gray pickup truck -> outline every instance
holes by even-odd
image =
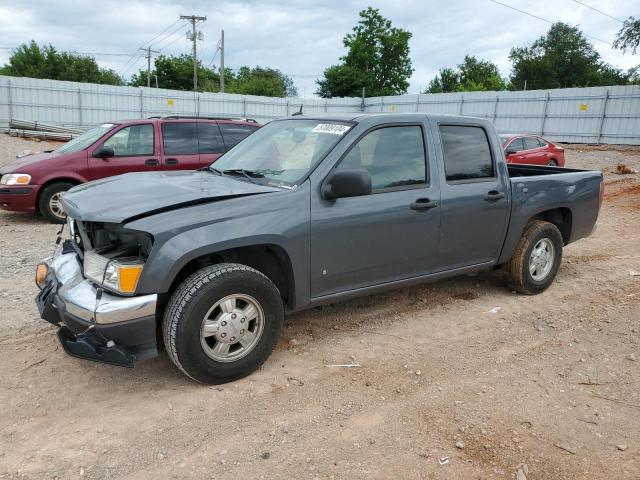
[[[510,287],[524,294],[536,294],[548,288],[560,266],[563,246],[591,234],[603,199],[603,178],[601,172],[552,167],[506,164],[500,141],[491,123],[478,118],[416,114],[293,116],[269,123],[205,169],[187,172],[130,173],[77,186],[64,195],[63,204],[68,216],[69,235],[56,257],[37,266],[36,281],[41,289],[36,301],[43,319],[60,327],[57,334],[66,352],[80,358],[131,367],[141,359],[156,356],[162,342],[175,365],[194,380],[215,384],[244,377],[264,363],[278,341],[285,313],[380,291],[487,269],[501,268]]]

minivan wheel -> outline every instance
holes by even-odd
[[[183,282],[171,297],[163,319],[163,338],[169,356],[177,367],[194,380],[209,384],[220,384],[244,377],[261,366],[274,349],[282,329],[284,318],[284,308],[280,293],[275,285],[264,274],[243,264],[222,263],[206,267],[194,273]]]
[[[45,187],[40,195],[38,203],[38,209],[44,218],[53,223],[66,223],[66,214],[62,206],[61,201],[62,195],[68,190],[74,186],[74,184],[67,182],[56,182]]]
[[[520,293],[531,295],[543,292],[553,281],[559,269],[561,261],[563,244],[562,235],[556,226],[548,222],[535,220],[528,224],[516,248],[514,255],[504,268],[509,286]]]
[[[554,159],[552,159],[548,161],[547,166],[558,166],[558,164],[556,160]]]

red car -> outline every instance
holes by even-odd
[[[224,153],[260,127],[255,121],[240,121],[222,118],[170,116],[110,123],[106,123],[91,129],[55,150],[22,157],[0,168],[0,208],[11,211],[28,212],[38,212],[52,222],[61,223],[65,221],[65,215],[60,202],[61,195],[70,188],[81,183],[129,172],[173,170],[193,170],[209,165]]]
[[[565,166],[564,149],[555,144],[535,135],[519,134],[504,134],[499,136],[502,141],[507,163],[528,164],[555,166]]]

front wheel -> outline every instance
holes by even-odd
[[[44,188],[39,197],[38,206],[39,211],[45,219],[52,223],[57,223],[61,224],[66,222],[66,214],[62,206],[61,199],[65,192],[74,186],[74,184],[67,182],[57,182],[49,185]]]
[[[223,263],[203,268],[187,278],[171,297],[163,319],[163,337],[168,354],[175,365],[192,379],[209,384],[223,383],[244,377],[258,368],[269,357],[277,342],[284,322],[284,308],[278,289],[266,276],[254,269],[242,264]]]
[[[556,167],[558,166],[558,162],[554,159],[552,159],[548,161],[547,166],[551,166]]]
[[[562,256],[563,241],[561,233],[555,225],[548,222],[536,220],[528,224],[517,246],[514,254],[510,261],[504,266],[509,286],[520,293],[531,295],[540,293],[551,285],[559,269]]]

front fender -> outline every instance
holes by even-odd
[[[310,222],[309,189],[307,183],[297,191],[284,195],[273,195],[268,197],[240,200],[195,206],[164,213],[130,223],[126,227],[149,232],[154,236],[154,244],[146,263],[137,290],[138,294],[168,292],[177,275],[191,260],[236,248],[260,245],[273,245],[282,249],[289,258],[295,282],[295,305],[309,303]],[[162,232],[154,232],[151,224],[168,226],[181,217],[185,226],[172,228]],[[211,208],[222,209],[216,212],[215,219],[202,220],[212,215]]]

